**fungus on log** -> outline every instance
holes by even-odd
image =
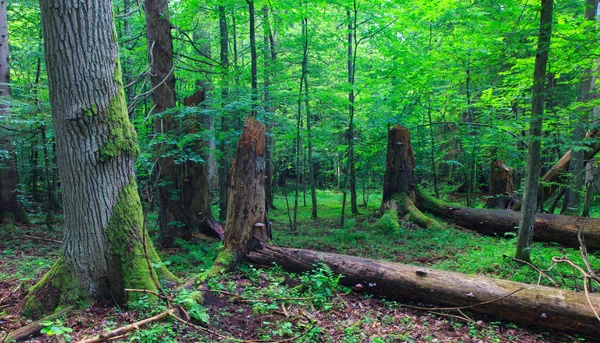
[[[416,163],[410,139],[410,134],[407,128],[400,125],[395,125],[388,129],[388,139],[386,161],[386,170],[384,178],[382,203],[380,207],[380,212],[381,218],[373,227],[398,227],[398,215],[403,216],[418,225],[424,227],[428,227],[441,226],[436,220],[425,215],[414,205],[415,197],[415,188],[417,182],[413,172]]]
[[[519,323],[577,332],[588,335],[596,336],[600,330],[600,324],[588,302],[583,292],[577,293],[573,291],[496,279],[480,276],[470,276],[463,274],[364,258],[300,249],[284,248],[265,244],[248,253],[246,260],[257,265],[270,266],[274,263],[291,272],[305,272],[313,269],[315,265],[323,263],[329,266],[334,273],[343,275],[342,284],[352,287],[361,284],[362,291],[394,299],[409,299],[432,304],[442,304],[460,307],[467,307],[472,311],[484,313],[506,320],[514,321]],[[590,303],[600,309],[600,295],[589,294]]]
[[[225,248],[236,253],[238,257],[243,255],[248,251],[248,247],[256,241],[253,237],[266,241],[270,240],[271,236],[265,199],[265,126],[254,118],[247,118],[244,125],[243,131],[237,146],[236,157],[232,164],[231,179],[229,184],[225,236],[224,244]]]

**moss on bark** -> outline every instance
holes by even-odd
[[[49,312],[60,307],[64,307],[77,304],[80,299],[87,297],[87,291],[80,286],[77,278],[74,274],[65,257],[60,257],[42,279],[35,285],[30,288],[24,303],[22,314],[27,317],[34,318],[40,318]]]
[[[390,210],[385,210],[383,214],[377,222],[373,226],[374,229],[381,231],[385,233],[398,233],[401,227],[399,222],[397,210],[395,209],[388,209]]]
[[[113,96],[108,105],[105,109],[103,115],[103,120],[109,127],[108,135],[104,143],[99,150],[99,157],[101,161],[105,161],[109,158],[117,156],[120,152],[125,153],[131,156],[137,156],[139,153],[139,147],[137,141],[137,135],[134,128],[131,124],[127,115],[127,107],[123,84],[122,83],[122,75],[119,61],[117,59],[116,67],[113,77],[118,86],[117,94]]]
[[[130,183],[121,190],[118,200],[113,209],[112,216],[106,231],[107,239],[116,258],[116,263],[121,269],[121,278],[124,288],[146,289],[156,291],[156,286],[152,278],[148,265],[143,245],[143,218],[141,205],[134,176],[132,176]],[[154,268],[159,278],[175,281],[176,277],[162,264],[152,244],[146,234],[146,248],[151,264],[158,267]]]

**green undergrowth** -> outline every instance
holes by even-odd
[[[318,201],[318,219],[311,219],[310,198],[308,194],[307,207],[302,206],[298,207],[298,228],[296,234],[290,229],[287,215],[285,197],[275,196],[276,210],[272,210],[269,214],[273,224],[274,243],[278,245],[332,252],[424,266],[469,274],[476,274],[526,283],[537,284],[540,274],[532,268],[515,261],[510,256],[514,256],[516,237],[512,234],[505,237],[490,237],[446,225],[440,228],[422,229],[401,219],[399,226],[372,227],[379,218],[378,211],[381,197],[375,195],[370,199],[368,207],[359,207],[359,215],[348,214],[344,226],[340,227],[342,195],[338,193],[322,191],[317,193]],[[558,245],[535,242],[532,246],[532,257],[534,265],[543,270],[551,269],[546,273],[561,287],[576,289],[583,289],[581,275],[566,264],[553,265],[552,256],[566,256],[585,269],[578,249],[565,248]],[[590,264],[595,268],[600,268],[600,253],[589,253]],[[553,286],[552,282],[543,277],[538,281],[543,285]],[[290,194],[288,201],[293,205],[293,196]]]

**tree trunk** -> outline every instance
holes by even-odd
[[[0,225],[8,229],[14,228],[15,219],[22,216],[22,211],[17,199],[18,176],[16,162],[16,157],[11,139],[8,133],[3,128],[0,132],[0,151],[5,151],[5,154],[0,154]],[[0,42],[0,98],[6,98],[10,97],[10,77],[9,58],[8,27],[6,7],[6,0],[0,1],[0,37],[4,37]],[[10,116],[10,109],[8,105],[0,104],[0,119]],[[2,101],[8,103],[9,101],[4,100]]]
[[[348,107],[349,115],[348,138],[348,171],[350,194],[351,210],[352,214],[358,214],[356,186],[356,175],[354,149],[354,126],[355,104],[355,95],[354,91],[355,79],[355,68],[357,44],[356,36],[357,24],[357,7],[356,0],[353,1],[353,16],[349,8],[347,11],[348,31],[347,40],[347,47],[348,51],[347,60],[347,67],[349,90],[348,97],[349,103]]]
[[[173,49],[168,6],[168,0],[146,0],[145,10],[146,14],[146,31],[148,47],[148,57],[151,64],[151,78],[153,109],[153,114],[158,114],[176,106],[175,81],[173,66]],[[186,226],[187,221],[183,216],[179,205],[182,198],[183,181],[181,177],[181,166],[175,163],[174,158],[167,153],[173,146],[164,144],[157,144],[156,150],[158,161],[158,195],[160,238],[162,247],[171,247],[176,238],[188,239],[191,235],[193,227]],[[165,136],[175,134],[179,128],[178,122],[173,115],[169,114],[154,118],[154,133],[166,140]]]
[[[552,22],[553,0],[541,0],[541,6],[540,25],[536,55],[533,81],[532,104],[530,128],[529,133],[530,139],[526,167],[526,180],[524,188],[523,205],[519,227],[515,257],[522,260],[530,261],[530,245],[532,240],[534,227],[534,221],[537,204],[537,190],[541,164],[540,157],[543,115],[544,111],[546,76],[546,67],[549,53]]]
[[[210,167],[210,143],[203,141],[196,141],[192,146],[194,152],[201,154],[205,162],[201,163],[193,160],[188,160],[181,164],[182,172],[180,209],[183,222],[190,231],[196,231],[211,236],[217,237],[222,240],[224,239],[224,231],[222,227],[215,219],[212,213],[210,194],[210,175],[209,171]],[[189,116],[184,119],[185,134],[197,134],[205,130],[211,130],[205,126],[210,125],[204,117],[199,118],[195,116]],[[201,106],[206,100],[206,88],[200,88],[195,94],[184,99],[184,106]],[[200,86],[207,86],[200,82]]]
[[[309,38],[308,33],[308,18],[303,18],[303,25],[305,37],[304,48],[304,54],[306,57],[303,61],[305,62],[304,71],[305,69],[304,80],[305,98],[304,96],[306,115],[307,141],[308,147],[308,161],[309,179],[311,191],[311,218],[316,219],[318,214],[317,210],[316,183],[313,156],[312,122],[312,116],[310,107],[309,90],[309,86],[308,55]]]
[[[248,117],[245,122],[244,128],[236,149],[236,158],[232,165],[230,185],[228,195],[227,217],[224,243],[225,247],[240,256],[245,254],[254,241],[251,237],[255,236],[263,240],[269,240],[271,236],[270,224],[268,220],[264,189],[265,177],[265,160],[264,156],[265,148],[265,126],[254,118]]]
[[[406,299],[433,304],[442,304],[451,306],[466,307],[472,311],[483,313],[502,319],[528,325],[536,325],[555,329],[578,332],[586,335],[597,336],[600,325],[584,294],[566,290],[477,276],[470,276],[458,273],[351,256],[297,249],[285,248],[264,244],[246,255],[246,260],[251,263],[269,267],[275,264],[291,272],[308,272],[323,263],[330,267],[332,272],[343,276],[340,282],[344,285],[352,287],[361,284],[365,292],[402,301]],[[600,305],[600,295],[590,294],[590,300],[597,309]]]
[[[229,93],[229,42],[225,6],[218,6],[219,16],[220,50],[220,63],[224,73],[221,94],[221,105],[222,109],[221,120],[221,133],[227,135],[231,126],[228,123],[230,119],[226,114],[224,109]],[[229,180],[230,150],[226,144],[222,144],[219,167],[219,218],[225,221],[227,210],[227,196]]]
[[[264,105],[266,128],[265,157],[266,169],[265,194],[268,208],[275,209],[272,190],[273,176],[271,153],[273,145],[272,135],[269,134],[272,130],[271,118],[274,113],[271,101],[270,87],[274,76],[273,68],[276,58],[274,39],[269,20],[269,8],[265,5],[262,9],[263,15],[263,63],[264,85]]]
[[[251,107],[252,105],[251,116],[256,119],[256,108],[258,99],[257,66],[257,57],[256,44],[255,21],[255,11],[254,0],[246,0],[249,8],[249,34],[251,54]]]
[[[134,176],[134,163],[139,152],[136,133],[128,119],[118,53],[111,2],[92,0],[75,4],[68,0],[41,0],[41,9],[50,94],[60,173],[62,178],[65,231],[62,255],[42,280],[30,290],[23,304],[25,315],[37,317],[58,307],[78,303],[89,298],[121,303],[129,300],[124,288],[157,290],[153,265],[161,262],[145,232],[140,201]],[[164,277],[174,278],[163,266],[155,270]]]

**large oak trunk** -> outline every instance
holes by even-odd
[[[268,220],[265,196],[265,126],[255,119],[248,117],[245,122],[242,134],[237,145],[236,158],[232,165],[230,183],[228,194],[227,216],[224,246],[240,255],[245,254],[253,236],[267,241],[272,237]]]
[[[467,208],[449,205],[417,190],[417,203],[421,209],[452,221],[456,225],[488,235],[501,236],[508,232],[515,233],[520,219],[520,212],[509,210],[502,210]],[[567,247],[579,247],[577,236],[579,229],[584,226],[585,243],[589,249],[600,249],[600,219],[581,217],[557,215],[539,213],[535,214],[533,240],[543,242],[555,242]]]
[[[564,330],[579,332],[584,334],[596,336],[600,330],[600,325],[588,303],[584,294],[571,291],[478,276],[469,276],[463,274],[350,256],[299,249],[294,249],[265,245],[247,254],[247,261],[264,266],[270,266],[274,263],[291,272],[305,272],[313,269],[315,265],[323,263],[329,266],[334,273],[343,275],[341,283],[348,286],[362,285],[365,292],[400,300],[409,299],[432,304],[443,304],[453,306],[469,306],[469,310],[488,314],[506,320]],[[591,293],[590,300],[596,308],[600,307],[600,296]]]
[[[120,303],[127,301],[126,287],[156,290],[153,264],[159,264],[160,260],[143,229],[142,210],[134,175],[134,163],[139,152],[136,133],[128,118],[110,2],[97,0],[75,3],[69,0],[42,0],[41,5],[42,19],[52,112],[63,197],[64,219],[64,239],[62,255],[39,283],[31,288],[23,306],[25,314],[36,317],[57,307],[76,304],[91,298]],[[163,266],[156,270],[165,277],[173,277]]]

